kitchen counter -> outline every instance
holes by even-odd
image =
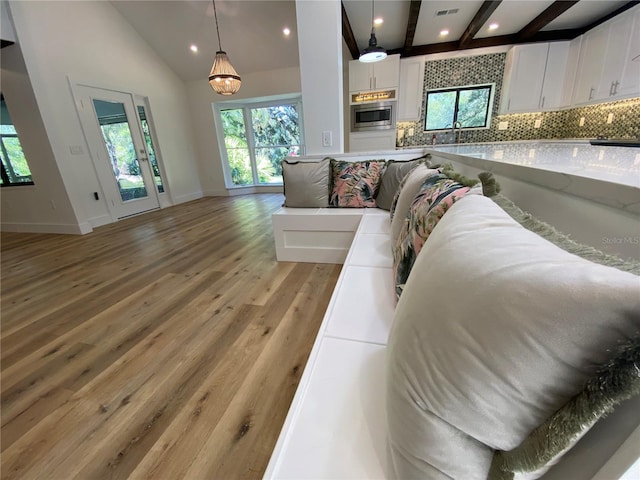
[[[517,165],[595,179],[640,188],[640,149],[631,147],[593,146],[586,141],[522,141],[520,142],[503,142],[453,145],[437,145],[430,147],[437,151]]]
[[[558,141],[523,141],[425,146],[423,151],[435,150],[456,164],[470,168],[468,172],[473,177],[479,171],[490,171],[496,175],[576,196],[630,213],[635,216],[640,215],[640,149],[629,147],[592,146],[587,141],[562,140]]]

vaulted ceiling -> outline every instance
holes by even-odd
[[[374,0],[342,0],[343,18],[343,37],[354,59],[367,46],[370,34],[373,4],[375,17],[382,17],[383,23],[375,28],[378,43],[390,52],[409,56],[504,44],[574,38],[604,19],[640,2],[608,0],[557,1],[549,0]],[[207,77],[218,46],[211,0],[110,0],[114,7],[179,77],[186,81],[199,80]],[[256,72],[299,66],[295,0],[215,0],[222,45],[240,75]],[[492,22],[500,26],[492,31],[487,30]],[[450,31],[446,37],[439,34],[444,28]],[[288,36],[283,34],[284,27],[291,29]],[[190,50],[191,44],[198,47],[197,53]]]

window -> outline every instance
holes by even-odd
[[[137,105],[138,113],[142,128],[142,130],[146,145],[158,193],[164,193],[164,187],[161,173],[159,168],[151,134],[150,127],[146,114],[145,107],[141,105]]]
[[[28,164],[25,157],[16,131],[12,122],[3,97],[0,97],[0,156],[1,160],[0,181],[0,185],[4,186],[25,185],[33,185],[33,182]]]
[[[301,138],[300,100],[289,100],[255,104],[217,104],[216,109],[224,138],[223,160],[228,168],[227,186],[277,185],[282,184],[282,161],[285,157],[300,155],[303,145]]]
[[[473,129],[488,128],[490,123],[490,108],[492,103],[493,85],[479,85],[477,86],[470,86],[428,91],[426,100],[425,131],[444,130],[450,129],[459,122],[461,129]]]

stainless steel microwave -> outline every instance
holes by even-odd
[[[356,132],[382,130],[386,130],[395,128],[395,102],[376,102],[372,103],[351,105],[351,131]]]

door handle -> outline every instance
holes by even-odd
[[[148,158],[143,156],[142,156],[138,158],[139,161],[143,161],[144,162],[148,161]]]
[[[592,100],[593,99],[593,95],[595,90],[593,87],[591,88],[590,89],[588,100]]]

